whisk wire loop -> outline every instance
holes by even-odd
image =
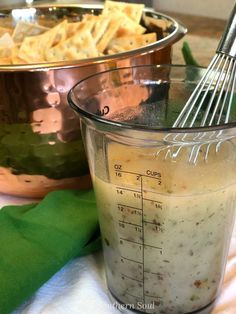
[[[173,124],[173,127],[181,127],[183,128],[194,107],[198,97],[202,91],[205,81],[207,80],[211,70],[211,67],[215,64],[217,56],[215,56],[213,60],[212,60],[206,73],[200,80],[197,86],[201,88],[195,88],[193,92],[184,106],[182,110],[176,120]]]
[[[218,56],[219,61],[218,65],[212,72],[212,78],[209,84],[208,89],[205,93],[204,101],[211,90],[211,96],[204,114],[202,121],[201,120],[200,126],[205,126],[210,114],[210,122],[209,120],[208,126],[210,126],[213,124],[214,118],[220,103],[220,100],[224,90],[224,87],[227,81],[227,79],[228,78],[224,79],[225,75],[225,71],[228,66],[228,57],[225,58],[220,55]],[[218,98],[215,105],[214,107],[214,102],[216,99],[218,93]],[[212,111],[211,115],[210,113]],[[224,63],[222,62],[225,61]]]
[[[228,61],[229,57],[226,56],[225,61],[219,76],[217,82],[214,93],[212,96],[212,103],[213,101],[215,96],[219,86],[220,86],[219,90],[219,94],[214,109],[210,118],[209,125],[210,126],[212,125],[214,121],[221,102],[222,97],[224,93],[225,87],[228,82],[228,72],[229,72],[231,68],[231,64],[232,60],[230,59],[229,63]],[[222,103],[219,117],[221,117],[223,113],[224,106],[223,104],[225,103]],[[219,124],[220,122],[219,118],[217,122],[216,124]],[[207,120],[203,121],[203,125],[207,122],[205,121]],[[225,80],[224,78],[225,75]],[[225,72],[226,70],[226,74]],[[221,87],[220,85],[221,83]]]
[[[230,116],[230,114],[232,106],[233,101],[234,91],[236,84],[236,60],[234,59],[232,59],[233,67],[230,76],[229,83],[227,91],[225,95],[225,98],[224,103],[226,103],[227,96],[229,95],[229,105],[228,105],[226,114],[225,119],[225,123],[228,123]],[[221,111],[220,118],[222,114],[222,112]],[[223,112],[223,107],[222,110]]]

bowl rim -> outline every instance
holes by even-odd
[[[159,12],[152,8],[147,7],[144,8],[144,12],[150,13],[161,16],[172,22],[175,27],[175,30],[164,38],[157,41],[144,47],[139,48],[124,52],[120,53],[92,58],[82,59],[81,60],[65,61],[48,62],[28,64],[10,65],[0,65],[0,72],[36,71],[43,70],[53,69],[70,68],[80,66],[84,66],[94,64],[99,64],[108,61],[112,62],[118,59],[120,60],[128,58],[147,54],[153,51],[162,49],[169,45],[170,43],[173,44],[182,38],[187,32],[186,26],[179,21],[172,17],[161,12]],[[105,6],[102,4],[52,4],[39,4],[35,5],[18,7],[16,6],[11,6],[7,8],[1,8],[0,13],[4,11],[10,11],[14,9],[29,9],[33,8],[38,9],[46,8],[44,9],[55,8],[73,8],[96,9],[101,9]]]
[[[79,85],[85,81],[97,76],[118,71],[128,70],[136,68],[173,68],[178,68],[201,69],[205,71],[208,69],[205,67],[192,65],[172,64],[156,64],[158,65],[150,64],[139,65],[123,67],[117,68],[104,71],[93,74],[81,80],[71,88],[67,96],[68,103],[72,109],[76,112],[82,117],[98,123],[104,125],[127,130],[133,130],[140,131],[165,133],[167,132],[172,134],[181,133],[189,133],[189,134],[198,132],[203,133],[213,132],[217,131],[226,130],[236,129],[236,121],[231,122],[224,124],[215,125],[209,126],[185,127],[159,127],[143,125],[139,125],[131,123],[128,123],[113,121],[89,112],[81,108],[74,102],[73,97],[75,88]]]

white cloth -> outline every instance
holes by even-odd
[[[103,262],[103,258],[101,253],[96,253],[85,257],[79,258],[72,261],[68,264],[56,274],[35,293],[35,295],[12,314],[90,314],[94,313],[99,314],[116,314],[120,313],[111,303],[108,297]],[[236,314],[236,224],[235,226],[232,237],[226,270],[224,283],[221,294],[218,299],[216,306],[211,314]],[[32,199],[28,199],[16,198],[0,195],[0,208],[5,205],[10,204],[23,204],[32,202]]]

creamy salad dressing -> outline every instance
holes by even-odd
[[[234,163],[234,157],[231,153],[231,143],[224,143],[217,155],[213,149],[206,163],[200,154],[197,165],[189,164],[187,158],[189,151],[183,150],[176,160],[159,156],[155,158],[155,148],[137,148],[115,144],[109,144],[107,151],[108,178],[92,174],[99,211],[101,229],[103,238],[105,259],[108,285],[111,292],[116,299],[125,304],[130,304],[131,309],[135,309],[148,313],[188,313],[203,308],[212,302],[216,298],[223,275],[234,218],[236,188],[235,183],[235,175],[232,170]],[[99,158],[95,169],[96,173],[100,173]]]

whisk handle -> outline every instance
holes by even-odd
[[[228,22],[225,28],[221,39],[216,52],[225,54],[232,57],[236,57],[236,4],[235,4],[228,20]]]

